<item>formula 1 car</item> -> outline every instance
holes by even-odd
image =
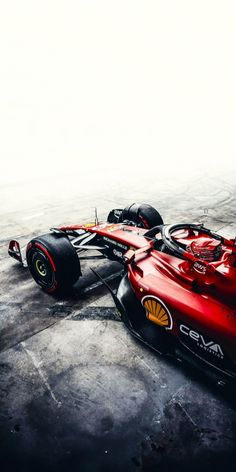
[[[197,366],[213,376],[221,385],[236,379],[236,239],[227,239],[201,225],[193,224],[183,224],[165,225],[158,211],[149,205],[132,204],[124,209],[115,209],[110,212],[105,223],[98,223],[97,216],[93,223],[53,228],[49,234],[33,238],[26,247],[26,261],[22,257],[18,241],[11,241],[9,245],[9,254],[28,267],[34,280],[48,293],[53,293],[72,286],[81,275],[80,258],[84,251],[98,251],[100,255],[84,257],[98,257],[119,261],[125,269],[116,294],[104,281],[110,291],[122,319],[130,332],[147,345],[160,353],[173,356]]]

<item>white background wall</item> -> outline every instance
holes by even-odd
[[[0,6],[0,135],[1,183],[22,178],[42,177],[44,173],[58,175],[80,169],[129,167],[137,172],[139,164],[152,164],[152,171],[167,174],[171,167],[176,176],[193,174],[199,170],[219,172],[227,165],[230,171],[235,168],[236,89],[236,2],[228,0],[172,0],[167,1],[149,0],[42,0],[38,2],[31,0],[2,0]]]

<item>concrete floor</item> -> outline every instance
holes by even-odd
[[[232,237],[236,234],[236,188],[233,175],[215,179],[199,175],[187,182],[148,177],[125,176],[111,171],[110,175],[86,174],[79,176],[68,175],[64,182],[62,177],[51,186],[49,180],[2,186],[0,190],[1,222],[0,349],[0,466],[2,471],[63,471],[113,471],[236,470],[236,403],[229,393],[218,390],[200,374],[174,362],[165,360],[135,340],[118,320],[112,299],[105,289],[97,284],[88,264],[83,264],[84,278],[75,287],[72,295],[64,298],[50,296],[42,292],[25,270],[7,256],[8,239],[18,238],[22,244],[33,236],[47,231],[51,226],[93,220],[93,207],[97,205],[100,218],[105,218],[110,208],[123,206],[134,201],[152,203],[161,213],[165,222],[203,222],[210,227]],[[113,272],[112,286],[116,287],[119,281],[120,265],[100,262],[95,264],[103,275]]]

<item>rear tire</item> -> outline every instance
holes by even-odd
[[[61,234],[50,233],[33,239],[28,244],[26,252],[27,263],[32,276],[36,282],[38,284],[48,293],[63,292],[71,288],[78,279],[81,274],[80,263],[77,253],[67,237],[66,235]]]
[[[138,205],[139,204],[134,203],[124,209],[122,213],[120,218],[120,222],[128,223],[131,222],[138,226],[143,228],[150,229],[156,226],[162,225],[163,223],[162,217],[156,209],[150,205],[146,204],[142,204]]]

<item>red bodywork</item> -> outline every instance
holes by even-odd
[[[137,298],[142,302],[144,297],[151,296],[157,297],[169,311],[173,322],[170,331],[173,336],[181,338],[183,342],[190,340],[194,346],[198,347],[201,355],[202,350],[209,350],[210,345],[212,358],[223,357],[230,360],[230,370],[236,368],[236,276],[234,240],[224,240],[222,251],[218,260],[214,262],[208,262],[206,266],[186,249],[185,255],[187,259],[182,259],[155,249],[155,243],[145,238],[145,229],[119,224],[107,224],[68,226],[60,229],[85,229],[89,232],[94,233],[113,241],[115,245],[119,250],[119,244],[127,247],[127,251],[131,249],[136,251],[134,260],[127,263],[128,275],[131,284]],[[175,240],[197,250],[199,237],[202,241],[202,246],[214,249],[216,245],[212,242],[212,238],[200,234],[196,235],[187,231],[174,234]]]

